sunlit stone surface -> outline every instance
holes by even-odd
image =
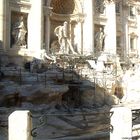
[[[0,109],[4,110],[4,113],[0,113],[0,139],[8,138],[5,130],[7,125],[7,116],[15,109],[27,109],[32,110],[35,114],[39,115],[43,112],[72,111],[76,108],[81,109],[82,107],[90,112],[100,107],[100,111],[109,110],[112,105],[122,105],[130,108],[134,108],[138,109],[140,100],[140,88],[139,84],[140,78],[140,67],[139,63],[140,49],[140,1],[106,0],[52,0],[0,0],[0,94]],[[63,132],[51,130],[50,135],[47,127],[45,131],[49,136],[62,134]],[[115,109],[117,118],[119,111]],[[127,126],[123,119],[121,123]],[[125,132],[130,135],[128,128]],[[115,124],[117,120],[113,120],[114,126]],[[26,113],[22,115],[26,118]],[[57,123],[62,125],[62,121]],[[46,137],[42,134],[42,139]],[[124,118],[122,114],[120,118]],[[8,107],[12,110],[7,110]],[[119,134],[119,139],[122,134]],[[56,123],[51,120],[51,122]]]
[[[31,123],[30,112],[28,111],[16,111],[12,113],[9,117],[9,140],[32,140],[32,138],[30,134],[31,134],[31,130],[32,126],[31,127],[32,123],[31,125],[32,121]]]

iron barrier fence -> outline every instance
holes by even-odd
[[[127,107],[122,106],[118,106],[113,108],[108,112],[74,112],[70,113],[62,112],[56,113],[58,112],[52,113],[47,113],[40,115],[35,115],[30,112],[31,111],[25,110],[21,110],[13,112],[9,117],[9,123],[8,127],[9,131],[9,140],[19,140],[23,134],[24,139],[21,140],[90,140],[100,140],[139,140],[140,138],[140,109],[131,109]]]

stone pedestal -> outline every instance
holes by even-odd
[[[113,128],[113,130],[114,131],[110,132],[110,140],[119,140],[128,139],[132,139],[132,116],[131,109],[124,107],[115,107],[117,108],[113,108],[112,107],[111,112],[113,112],[113,114],[111,118],[111,124]]]
[[[32,140],[31,131],[32,127],[30,113],[29,111],[16,111],[12,113],[9,117],[9,139],[7,140]]]

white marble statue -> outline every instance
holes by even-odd
[[[60,47],[59,53],[67,54],[72,53],[73,54],[77,54],[74,50],[74,49],[68,37],[68,23],[66,22],[64,22],[63,26],[59,26],[55,28],[54,32],[55,34],[58,38],[58,40]]]
[[[102,27],[100,27],[99,30],[95,35],[95,46],[96,52],[100,52],[103,51],[104,47],[104,43],[105,35]]]
[[[18,46],[22,46],[26,45],[26,35],[27,31],[24,24],[24,20],[23,16],[21,16],[18,21],[14,24],[12,31],[12,35],[14,38],[14,45]]]

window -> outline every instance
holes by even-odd
[[[117,36],[116,41],[116,46],[117,44],[116,50],[117,48],[116,52],[117,50],[117,55],[118,53],[121,57],[122,50],[121,49],[121,36]]]
[[[134,6],[130,6],[129,8],[129,12],[130,18],[134,18],[135,16],[135,7]]]
[[[44,0],[44,5],[47,6],[47,0]]]
[[[120,48],[121,38],[120,36],[117,36],[117,47]]]
[[[96,11],[95,12],[100,14],[104,14],[105,9],[105,5],[104,0],[96,0],[95,3],[95,9]]]
[[[116,5],[115,9],[117,14],[120,14],[120,2],[116,2],[116,3],[115,7]]]
[[[130,49],[129,53],[130,57],[137,57],[138,55],[138,51],[137,48],[138,50],[137,45],[137,38],[138,36],[136,34],[132,33],[130,37]]]
[[[134,46],[135,40],[135,38],[131,37],[130,38],[130,47],[131,51],[135,49],[135,44]]]

